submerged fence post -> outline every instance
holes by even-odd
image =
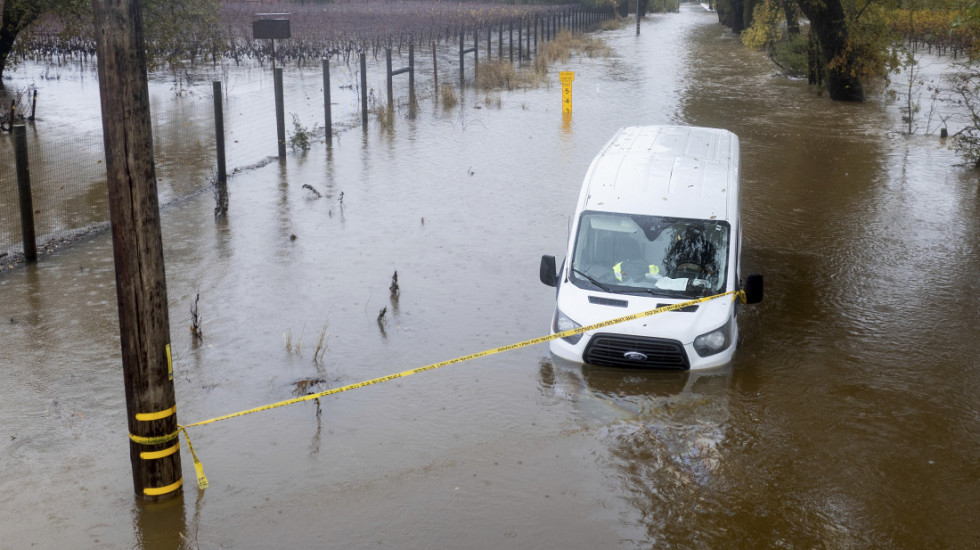
[[[286,142],[285,129],[284,112],[283,81],[282,68],[276,68],[274,71],[274,80],[276,111],[278,147],[278,155],[280,159],[284,159],[286,155]]]
[[[534,40],[533,39],[534,47],[534,55],[537,56],[538,52],[538,35],[539,19],[538,15],[535,15],[533,24],[533,28]]]
[[[462,89],[465,83],[464,62],[465,36],[465,32],[461,30],[459,36],[459,66],[460,88]]]
[[[366,52],[361,52],[359,56],[360,72],[361,101],[362,121],[362,126],[366,131],[368,120],[367,93],[366,64]]]
[[[503,51],[503,25],[501,22],[498,26],[498,61],[504,58]]]
[[[328,144],[332,142],[332,117],[330,84],[329,63],[329,59],[325,57],[322,58],[323,76],[324,101],[325,121],[325,136]]]
[[[523,31],[524,23],[523,18],[518,21],[518,58],[519,62],[524,59],[524,55],[523,50],[524,44]]]
[[[531,45],[532,23],[530,17],[528,17],[527,25],[526,44],[526,58],[531,60]]]
[[[436,53],[436,43],[433,41],[431,44],[433,62],[434,84],[434,89],[437,97],[439,92],[438,75],[438,69]]]
[[[393,89],[392,58],[392,52],[390,47],[386,49],[386,73],[387,77],[386,81],[387,103],[388,109],[393,109]]]
[[[215,211],[216,215],[224,215],[227,211],[228,203],[226,161],[224,132],[222,90],[220,81],[213,81],[213,87],[214,117],[215,125],[217,172],[217,179],[216,184],[218,196]]]
[[[474,77],[475,79],[478,68],[478,47],[479,43],[478,38],[478,29],[474,31],[474,46],[469,48],[465,48],[465,30],[460,30],[459,41],[459,59],[460,81],[460,89],[465,88],[465,78],[464,63],[465,54],[472,52],[474,53]]]
[[[38,92],[36,88],[33,92],[33,98],[32,103],[31,114],[28,120],[33,121],[35,120],[36,109]]]
[[[637,11],[636,16],[636,35],[639,36],[640,34],[640,7],[639,0],[636,0],[636,7]]]
[[[410,99],[414,104],[415,90],[415,72],[414,49],[414,42],[409,44],[409,87]]]
[[[394,69],[392,66],[392,53],[391,48],[386,48],[387,98],[388,103],[387,110],[388,115],[393,114],[395,103],[393,92],[393,77],[407,72],[409,75],[409,89],[410,109],[413,109],[412,105],[415,100],[415,91],[414,72],[415,68],[414,61],[414,44],[409,44],[409,66]]]
[[[213,81],[214,111],[216,139],[217,175],[218,181],[223,184],[227,181],[224,132],[223,114],[222,87],[220,81]]]
[[[16,170],[18,185],[18,193],[20,208],[21,225],[25,262],[30,263],[36,262],[37,258],[34,220],[33,215],[33,208],[26,137],[26,127],[22,124],[12,126],[11,130],[14,138]]]

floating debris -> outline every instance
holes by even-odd
[[[303,183],[302,188],[307,190],[311,192],[316,198],[320,198],[323,196],[322,195],[319,191],[309,184],[304,184]]]
[[[190,331],[191,331],[194,341],[200,341],[203,337],[203,332],[201,328],[201,321],[202,317],[199,313],[199,291],[195,296],[192,306],[190,307],[191,321]]]
[[[398,298],[400,290],[398,280],[397,270],[393,272],[392,281],[389,288],[391,298],[394,300]]]
[[[293,395],[300,396],[307,395],[320,392],[327,382],[325,378],[319,377],[313,377],[298,380],[293,383]]]
[[[320,363],[322,360],[326,350],[326,340],[328,325],[326,322],[323,326],[316,345],[313,356],[313,362],[319,367]]]

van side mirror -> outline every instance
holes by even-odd
[[[541,282],[552,287],[556,287],[558,282],[555,257],[548,255],[542,255],[539,273],[539,275]]]
[[[743,289],[745,293],[746,303],[751,304],[761,302],[763,297],[763,288],[764,290],[763,277],[761,274],[749,274],[745,282]]]

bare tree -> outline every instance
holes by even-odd
[[[964,109],[968,117],[967,125],[952,135],[952,147],[966,160],[976,168],[980,169],[980,60],[975,59],[966,61],[957,65],[959,70],[947,76],[950,86],[949,93],[951,98],[956,104]]]

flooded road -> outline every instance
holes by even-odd
[[[814,96],[805,83],[779,77],[761,53],[744,50],[713,15],[685,5],[679,14],[649,16],[637,38],[632,27],[600,34],[615,52],[609,59],[572,59],[575,74],[573,119],[562,123],[559,87],[491,94],[465,91],[459,109],[445,110],[423,98],[417,118],[398,117],[390,129],[347,130],[329,151],[322,146],[232,178],[228,218],[215,221],[209,192],[165,208],[162,215],[179,420],[185,424],[293,397],[300,386],[316,392],[547,334],[555,292],[538,282],[539,255],[562,253],[582,177],[593,155],[619,126],[676,122],[728,128],[742,137],[744,270],[766,275],[766,299],[740,316],[741,346],[731,367],[702,374],[651,373],[585,368],[552,359],[543,344],[305,403],[188,429],[212,487],[198,492],[190,453],[183,447],[185,494],[173,502],[150,506],[134,499],[130,474],[110,238],[104,234],[0,277],[0,548],[228,548],[313,547],[464,548],[976,547],[974,521],[980,513],[980,423],[980,194],[975,173],[953,166],[959,161],[932,138],[901,136],[898,108],[879,102],[845,106]],[[189,309],[198,293],[203,341],[191,340]],[[319,365],[312,358],[322,332],[327,348]],[[393,301],[388,288],[396,270],[401,294]]]

